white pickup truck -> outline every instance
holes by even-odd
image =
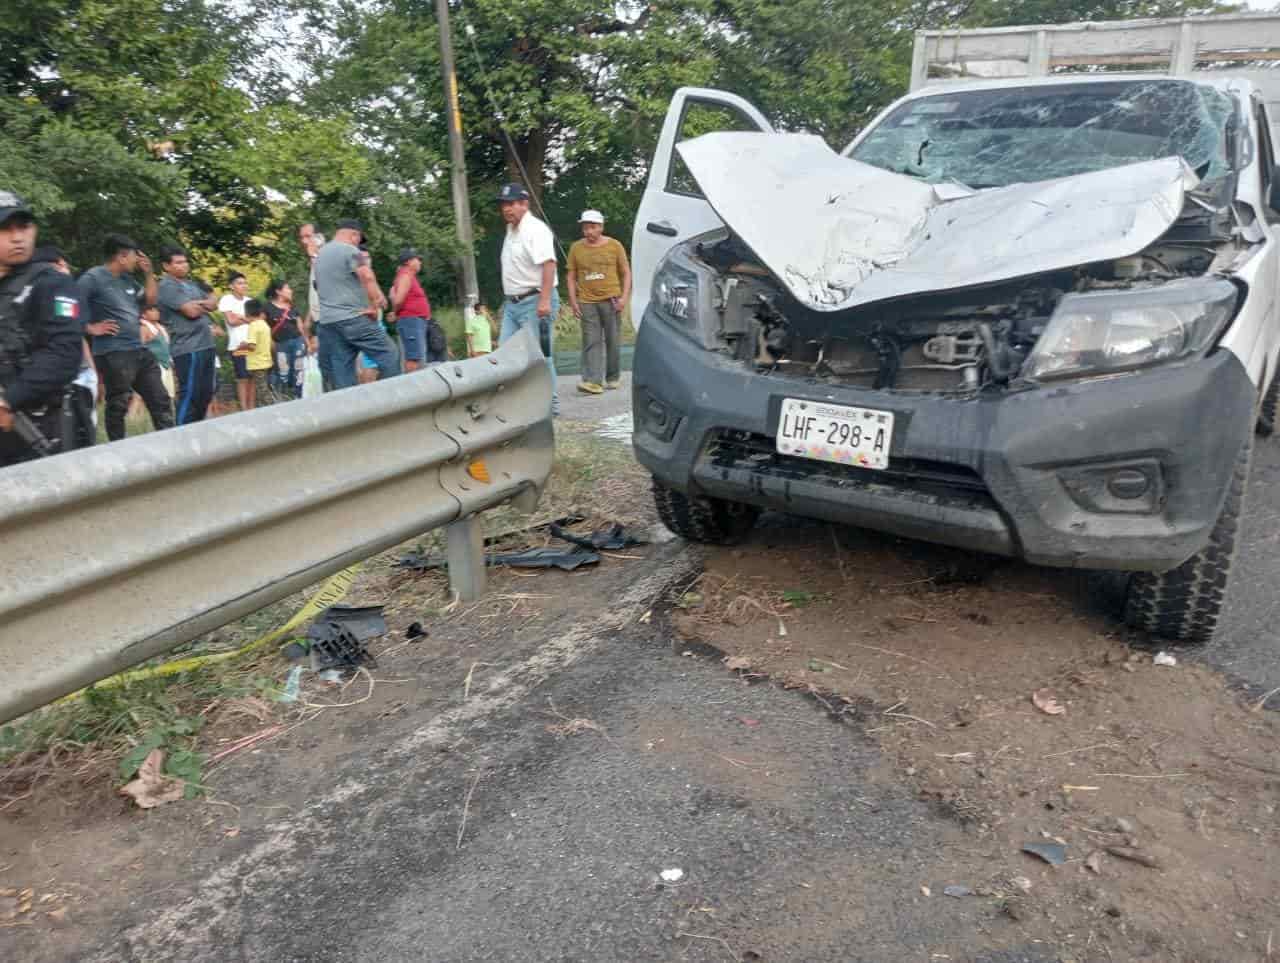
[[[1280,71],[1239,65],[1280,61],[1280,16],[1245,16],[920,34],[911,93],[888,107],[839,154],[813,135],[775,133],[761,112],[730,92],[682,88],[671,103],[635,226],[633,317],[642,319],[634,363],[635,451],[653,476],[656,505],[669,527],[692,539],[721,543],[745,536],[761,509],[777,509],[1050,565],[1129,571],[1126,618],[1164,638],[1203,643],[1215,632],[1235,551],[1254,433],[1271,434],[1280,408],[1280,185],[1272,127]]]

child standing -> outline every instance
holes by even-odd
[[[472,358],[490,353],[492,349],[493,320],[486,305],[479,305],[474,312],[468,312],[465,324],[465,334],[467,349],[467,357]]]
[[[268,405],[274,403],[274,396],[268,383],[268,376],[273,367],[271,331],[265,315],[265,308],[262,302],[256,299],[248,299],[244,307],[244,315],[248,324],[247,342],[250,348],[244,359],[248,377],[248,390],[247,405],[242,401],[242,410],[251,410],[259,404]]]

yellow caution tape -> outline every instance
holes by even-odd
[[[315,595],[281,626],[261,637],[235,650],[185,658],[150,667],[124,672],[94,683],[95,688],[116,687],[143,680],[170,676],[243,656],[277,640],[346,596],[363,563],[358,563],[329,578]],[[79,698],[85,690],[80,690],[58,700],[56,704]]]

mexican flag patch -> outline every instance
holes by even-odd
[[[75,298],[60,296],[55,296],[54,301],[54,316],[62,318],[69,318],[74,319],[78,317],[79,313],[79,306],[78,302]]]

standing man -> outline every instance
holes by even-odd
[[[499,207],[507,228],[501,253],[501,272],[504,297],[500,342],[504,342],[522,328],[531,328],[538,336],[551,373],[553,390],[552,405],[553,416],[560,414],[552,342],[553,325],[560,308],[558,292],[554,235],[545,223],[529,212],[529,193],[519,184],[511,183],[503,186],[498,196]]]
[[[400,252],[398,271],[391,290],[391,302],[402,344],[406,371],[418,370],[425,363],[439,363],[447,360],[443,332],[432,318],[430,304],[418,280],[423,264],[421,256],[415,249],[407,247]]]
[[[604,388],[616,389],[620,382],[620,323],[622,306],[629,301],[632,277],[626,253],[621,243],[603,233],[604,216],[593,208],[582,213],[579,224],[584,238],[572,244],[568,255],[566,275],[571,309],[580,322],[582,334],[582,377],[577,390],[589,394],[601,394]]]
[[[212,399],[216,377],[214,363],[216,352],[213,321],[208,314],[218,306],[215,298],[190,279],[190,266],[187,251],[175,245],[166,245],[159,251],[163,276],[158,286],[158,297],[161,324],[168,330],[174,369],[178,384],[176,422],[179,426],[203,420]]]
[[[351,387],[356,383],[355,360],[361,351],[377,367],[380,379],[401,374],[400,354],[377,319],[389,303],[380,289],[366,253],[358,248],[363,240],[363,227],[357,220],[339,221],[333,239],[321,248],[314,264],[315,284],[319,301],[318,322],[320,364],[326,383],[337,389]]]
[[[119,234],[109,234],[104,245],[105,263],[86,271],[78,281],[81,302],[87,317],[86,330],[93,336],[92,351],[105,388],[106,400],[105,425],[109,441],[125,438],[125,420],[132,394],[136,391],[143,399],[156,430],[171,428],[174,423],[171,398],[163,383],[161,367],[142,341],[140,319],[143,308],[156,304],[157,282],[151,271],[151,262],[132,239]]]
[[[83,336],[82,329],[80,366],[76,378],[64,391],[61,408],[62,412],[59,451],[67,451],[92,446],[97,443],[97,413],[98,377],[87,337]],[[35,248],[31,261],[35,263],[47,263],[56,271],[69,277],[74,273],[62,250],[54,245],[43,245]]]
[[[33,212],[19,197],[0,189],[0,468],[52,452],[60,439],[63,393],[76,377],[82,354],[83,335],[79,295],[74,281],[47,262],[32,262],[37,229]]]

